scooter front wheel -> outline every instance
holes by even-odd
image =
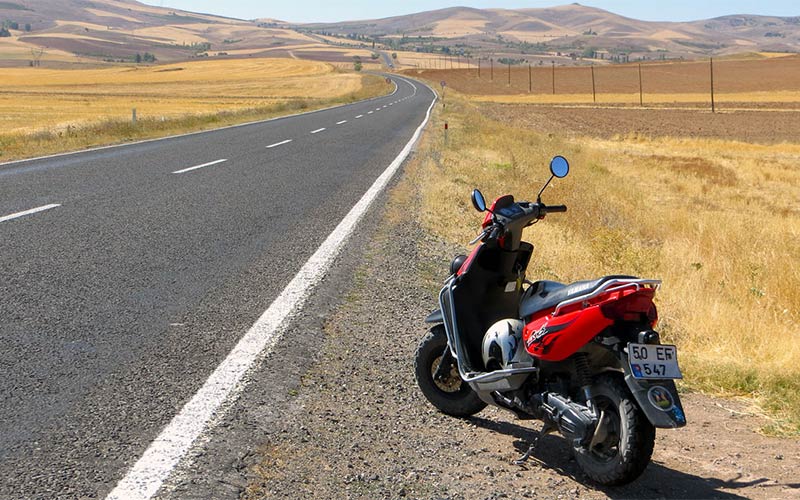
[[[461,380],[455,361],[452,361],[450,369],[442,380],[435,380],[434,375],[438,369],[447,345],[447,338],[443,325],[435,325],[421,341],[416,351],[415,358],[415,374],[417,382],[424,396],[440,411],[451,416],[463,418],[471,416],[481,411],[487,406],[469,386]]]

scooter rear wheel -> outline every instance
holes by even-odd
[[[593,399],[597,406],[604,414],[603,431],[604,438],[599,440],[589,449],[575,449],[575,458],[582,469],[593,481],[605,486],[621,485],[633,481],[643,473],[650,461],[653,450],[656,430],[638,406],[623,380],[619,377],[604,375],[596,380],[592,387]]]
[[[451,416],[463,418],[471,416],[483,410],[487,405],[477,395],[468,384],[464,383],[459,376],[456,364],[453,362],[449,372],[443,380],[435,380],[434,376],[447,346],[447,339],[443,325],[435,325],[428,333],[419,344],[415,356],[415,374],[417,382],[424,396],[440,411]]]

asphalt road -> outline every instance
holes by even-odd
[[[58,498],[101,497],[107,494],[267,307],[367,189],[401,151],[423,120],[434,95],[427,87],[397,78],[397,92],[391,96],[299,116],[181,137],[0,166],[0,346],[0,402],[0,498]],[[358,229],[350,244],[359,245]]]

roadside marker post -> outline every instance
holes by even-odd
[[[137,112],[136,108],[132,108],[132,124],[135,125],[137,124]]]

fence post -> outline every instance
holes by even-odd
[[[133,108],[132,111],[132,124],[135,125],[136,125],[137,121],[137,112],[136,108]]]
[[[710,81],[711,99],[712,113],[715,113],[715,105],[714,82],[714,75],[713,60],[713,56],[710,59]]]
[[[643,97],[642,76],[642,67],[640,62],[638,65],[639,87],[640,93],[640,106],[643,107]]]
[[[593,103],[597,104],[596,103],[596,92],[595,77],[594,66],[592,63],[591,68],[592,85]]]

